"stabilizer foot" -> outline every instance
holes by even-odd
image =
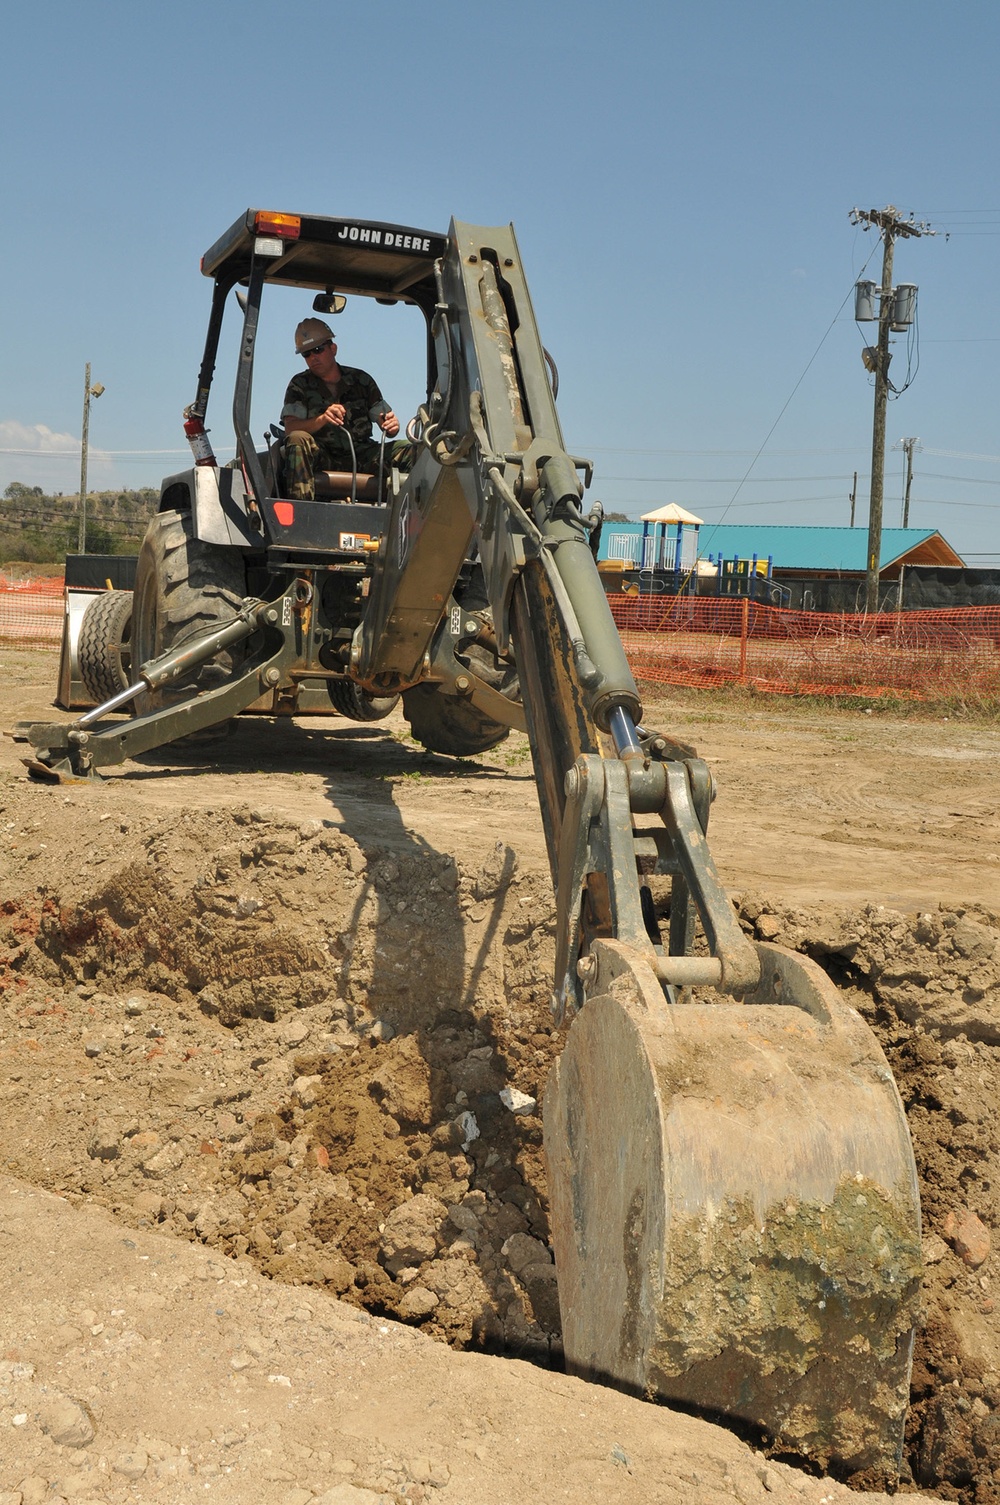
[[[85,773],[75,771],[67,758],[50,765],[35,759],[22,758],[22,762],[27,769],[30,778],[35,781],[56,784],[80,784],[102,782],[102,777],[94,768]]]

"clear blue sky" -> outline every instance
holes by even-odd
[[[297,7],[217,0],[42,0],[4,12],[3,278],[0,288],[0,491],[10,480],[76,493],[84,365],[107,391],[91,408],[91,487],[150,485],[185,463],[180,413],[193,396],[211,290],[198,257],[248,205],[391,221],[445,231],[451,216],[486,225],[515,221],[543,339],[561,369],[560,409],[568,448],[597,461],[593,496],[632,514],[675,500],[709,521],[847,524],[853,471],[859,471],[858,523],[866,524],[873,393],[859,355],[875,326],[855,326],[850,289],[864,266],[877,282],[882,259],[875,235],[851,227],[848,210],[895,204],[943,233],[897,244],[894,280],[919,284],[919,369],[911,387],[889,407],[887,443],[919,435],[910,525],[938,528],[971,563],[1000,563],[1000,449],[996,371],[1000,356],[998,135],[1000,11],[994,0],[862,4],[855,0],[717,0],[607,5],[565,0]],[[371,370],[402,417],[421,397],[421,344],[413,313],[352,303],[336,325],[342,359]],[[259,352],[254,421],[260,432],[278,414],[284,383],[297,366],[290,335],[309,295],[283,291],[273,299]],[[218,453],[232,453],[229,365],[222,361],[209,417]],[[899,525],[904,456],[889,449],[885,524]],[[900,383],[908,361],[901,337],[889,373]]]

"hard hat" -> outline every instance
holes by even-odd
[[[295,349],[298,354],[303,355],[323,344],[334,339],[333,330],[322,320],[314,318],[307,318],[299,323],[295,331]]]

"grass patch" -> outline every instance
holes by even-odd
[[[735,715],[765,713],[775,717],[813,716],[826,721],[868,715],[918,721],[940,720],[944,717],[988,725],[1000,724],[1000,691],[995,695],[953,695],[932,700],[885,696],[768,694],[746,686],[729,685],[698,689],[645,681],[638,686],[646,708],[646,719],[654,719],[657,708],[669,706],[674,714],[680,706],[686,719],[707,723],[729,720]]]

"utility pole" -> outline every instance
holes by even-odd
[[[913,455],[920,442],[918,437],[903,438],[895,448],[900,448],[906,453],[906,471],[902,523],[904,530],[909,524],[909,515],[910,495],[913,473]]]
[[[883,263],[881,285],[879,289],[878,344],[864,351],[866,367],[875,374],[875,386],[865,612],[877,613],[883,505],[886,410],[889,390],[888,369],[890,360],[889,341],[891,327],[898,322],[895,317],[895,290],[892,286],[894,243],[897,237],[916,237],[933,232],[924,224],[902,219],[894,205],[889,205],[883,210],[851,210],[852,223],[862,225],[866,230],[873,225],[879,229],[883,240]]]
[[[850,516],[850,528],[855,527],[855,508],[857,489],[858,472],[855,470],[852,491],[849,498],[851,507]]]
[[[882,526],[886,413],[888,396],[889,341],[892,299],[886,290],[891,289],[895,237],[890,224],[883,227],[883,263],[878,330],[877,358],[875,364],[875,394],[870,488],[869,529],[866,581],[866,613],[877,613],[879,572]]]
[[[86,553],[88,443],[89,437],[89,415],[91,398],[99,398],[106,389],[100,383],[90,386],[91,366],[87,363],[85,369],[85,384],[82,429],[80,499],[78,550],[80,554]]]

